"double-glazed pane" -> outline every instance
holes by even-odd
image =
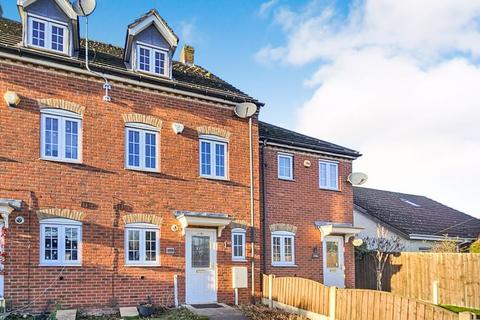
[[[140,132],[135,130],[129,130],[128,133],[128,164],[129,166],[138,167],[140,166]]]
[[[44,150],[46,156],[57,157],[59,156],[59,121],[57,118],[47,117],[45,119],[45,135]]]
[[[160,74],[165,74],[165,53],[157,51],[155,51],[155,73]]]
[[[192,251],[191,249],[192,255],[192,268],[210,268],[210,236],[192,236]]]
[[[288,179],[293,179],[293,172],[292,167],[293,167],[292,163],[293,157],[289,155],[278,155],[278,176],[279,178]]]
[[[272,253],[273,261],[276,262],[280,262],[281,260],[281,237],[275,237],[274,235],[272,242]]]
[[[157,169],[157,134],[156,132],[133,128],[127,128],[127,155],[126,159],[127,163],[127,167],[140,169],[153,170]]]
[[[285,237],[284,240],[284,258],[285,262],[292,262],[293,260],[293,238],[289,237]]]
[[[225,178],[227,170],[227,144],[222,142],[213,141],[207,140],[200,140],[200,171],[202,176],[216,178]]]
[[[148,261],[156,261],[157,252],[156,245],[156,232],[154,231],[145,231],[145,260]]]
[[[338,242],[334,241],[327,241],[326,243],[326,247],[327,253],[326,262],[327,268],[338,268],[339,266],[339,249]]]
[[[45,227],[44,230],[44,260],[51,261],[57,261],[59,258],[58,254],[59,236],[59,232],[58,227]]]
[[[150,49],[149,49],[141,47],[139,49],[139,69],[143,71],[150,71]]]
[[[128,260],[131,261],[140,261],[140,231],[138,230],[128,230]]]
[[[65,157],[68,159],[78,159],[78,122],[74,121],[66,120],[65,123]]]
[[[336,190],[338,189],[338,165],[337,163],[321,161],[319,163],[319,183],[321,188],[331,189]]]
[[[77,261],[78,259],[78,250],[79,238],[78,229],[76,228],[66,227],[65,230],[65,260],[70,261]]]
[[[32,44],[36,46],[43,47],[45,47],[45,30],[46,26],[45,23],[36,20],[32,20]]]
[[[237,234],[233,234],[233,257],[236,258],[244,258],[244,234],[240,233],[235,233]]]
[[[51,49],[63,52],[64,50],[64,28],[58,27],[53,25],[51,31],[52,32],[51,37]]]

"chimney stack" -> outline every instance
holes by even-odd
[[[194,65],[194,60],[195,50],[192,46],[185,44],[182,49],[180,55],[180,62],[192,66]]]

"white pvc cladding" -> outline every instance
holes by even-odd
[[[64,55],[73,56],[79,49],[79,41],[78,16],[73,9],[69,1],[65,0],[17,0],[17,6],[21,17],[23,30],[22,33],[23,45],[35,49]],[[45,33],[45,43],[40,44],[33,41],[33,20],[36,24],[41,23]],[[52,33],[52,27],[57,33],[60,29],[61,48],[55,48],[52,44],[52,39],[56,36],[58,40],[58,34]]]
[[[178,44],[178,38],[155,11],[151,11],[139,22],[133,23],[128,27],[124,55],[125,64],[129,69],[155,76],[170,78],[172,77],[172,58]],[[149,61],[146,65],[145,59]],[[149,52],[145,57],[145,52]]]

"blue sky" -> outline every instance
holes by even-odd
[[[91,38],[123,46],[127,25],[152,8],[156,8],[184,42],[196,47],[196,62],[266,104],[260,116],[263,120],[359,150],[365,155],[354,163],[354,170],[366,172],[369,176],[367,187],[424,195],[480,218],[480,208],[476,199],[479,193],[480,167],[477,163],[480,156],[480,110],[479,106],[480,96],[480,1],[464,0],[262,0],[184,0],[180,1],[150,0],[98,0],[97,10],[91,17]],[[14,0],[1,0],[6,18],[19,19]]]

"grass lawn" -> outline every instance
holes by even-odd
[[[173,309],[166,312],[166,313],[154,316],[151,320],[208,320],[208,317],[200,316],[193,314],[192,312],[185,308],[182,308],[178,309]]]
[[[448,310],[452,311],[456,313],[465,312],[470,312],[475,314],[478,316],[480,316],[480,309],[475,309],[463,307],[448,305],[439,305],[442,307]]]

